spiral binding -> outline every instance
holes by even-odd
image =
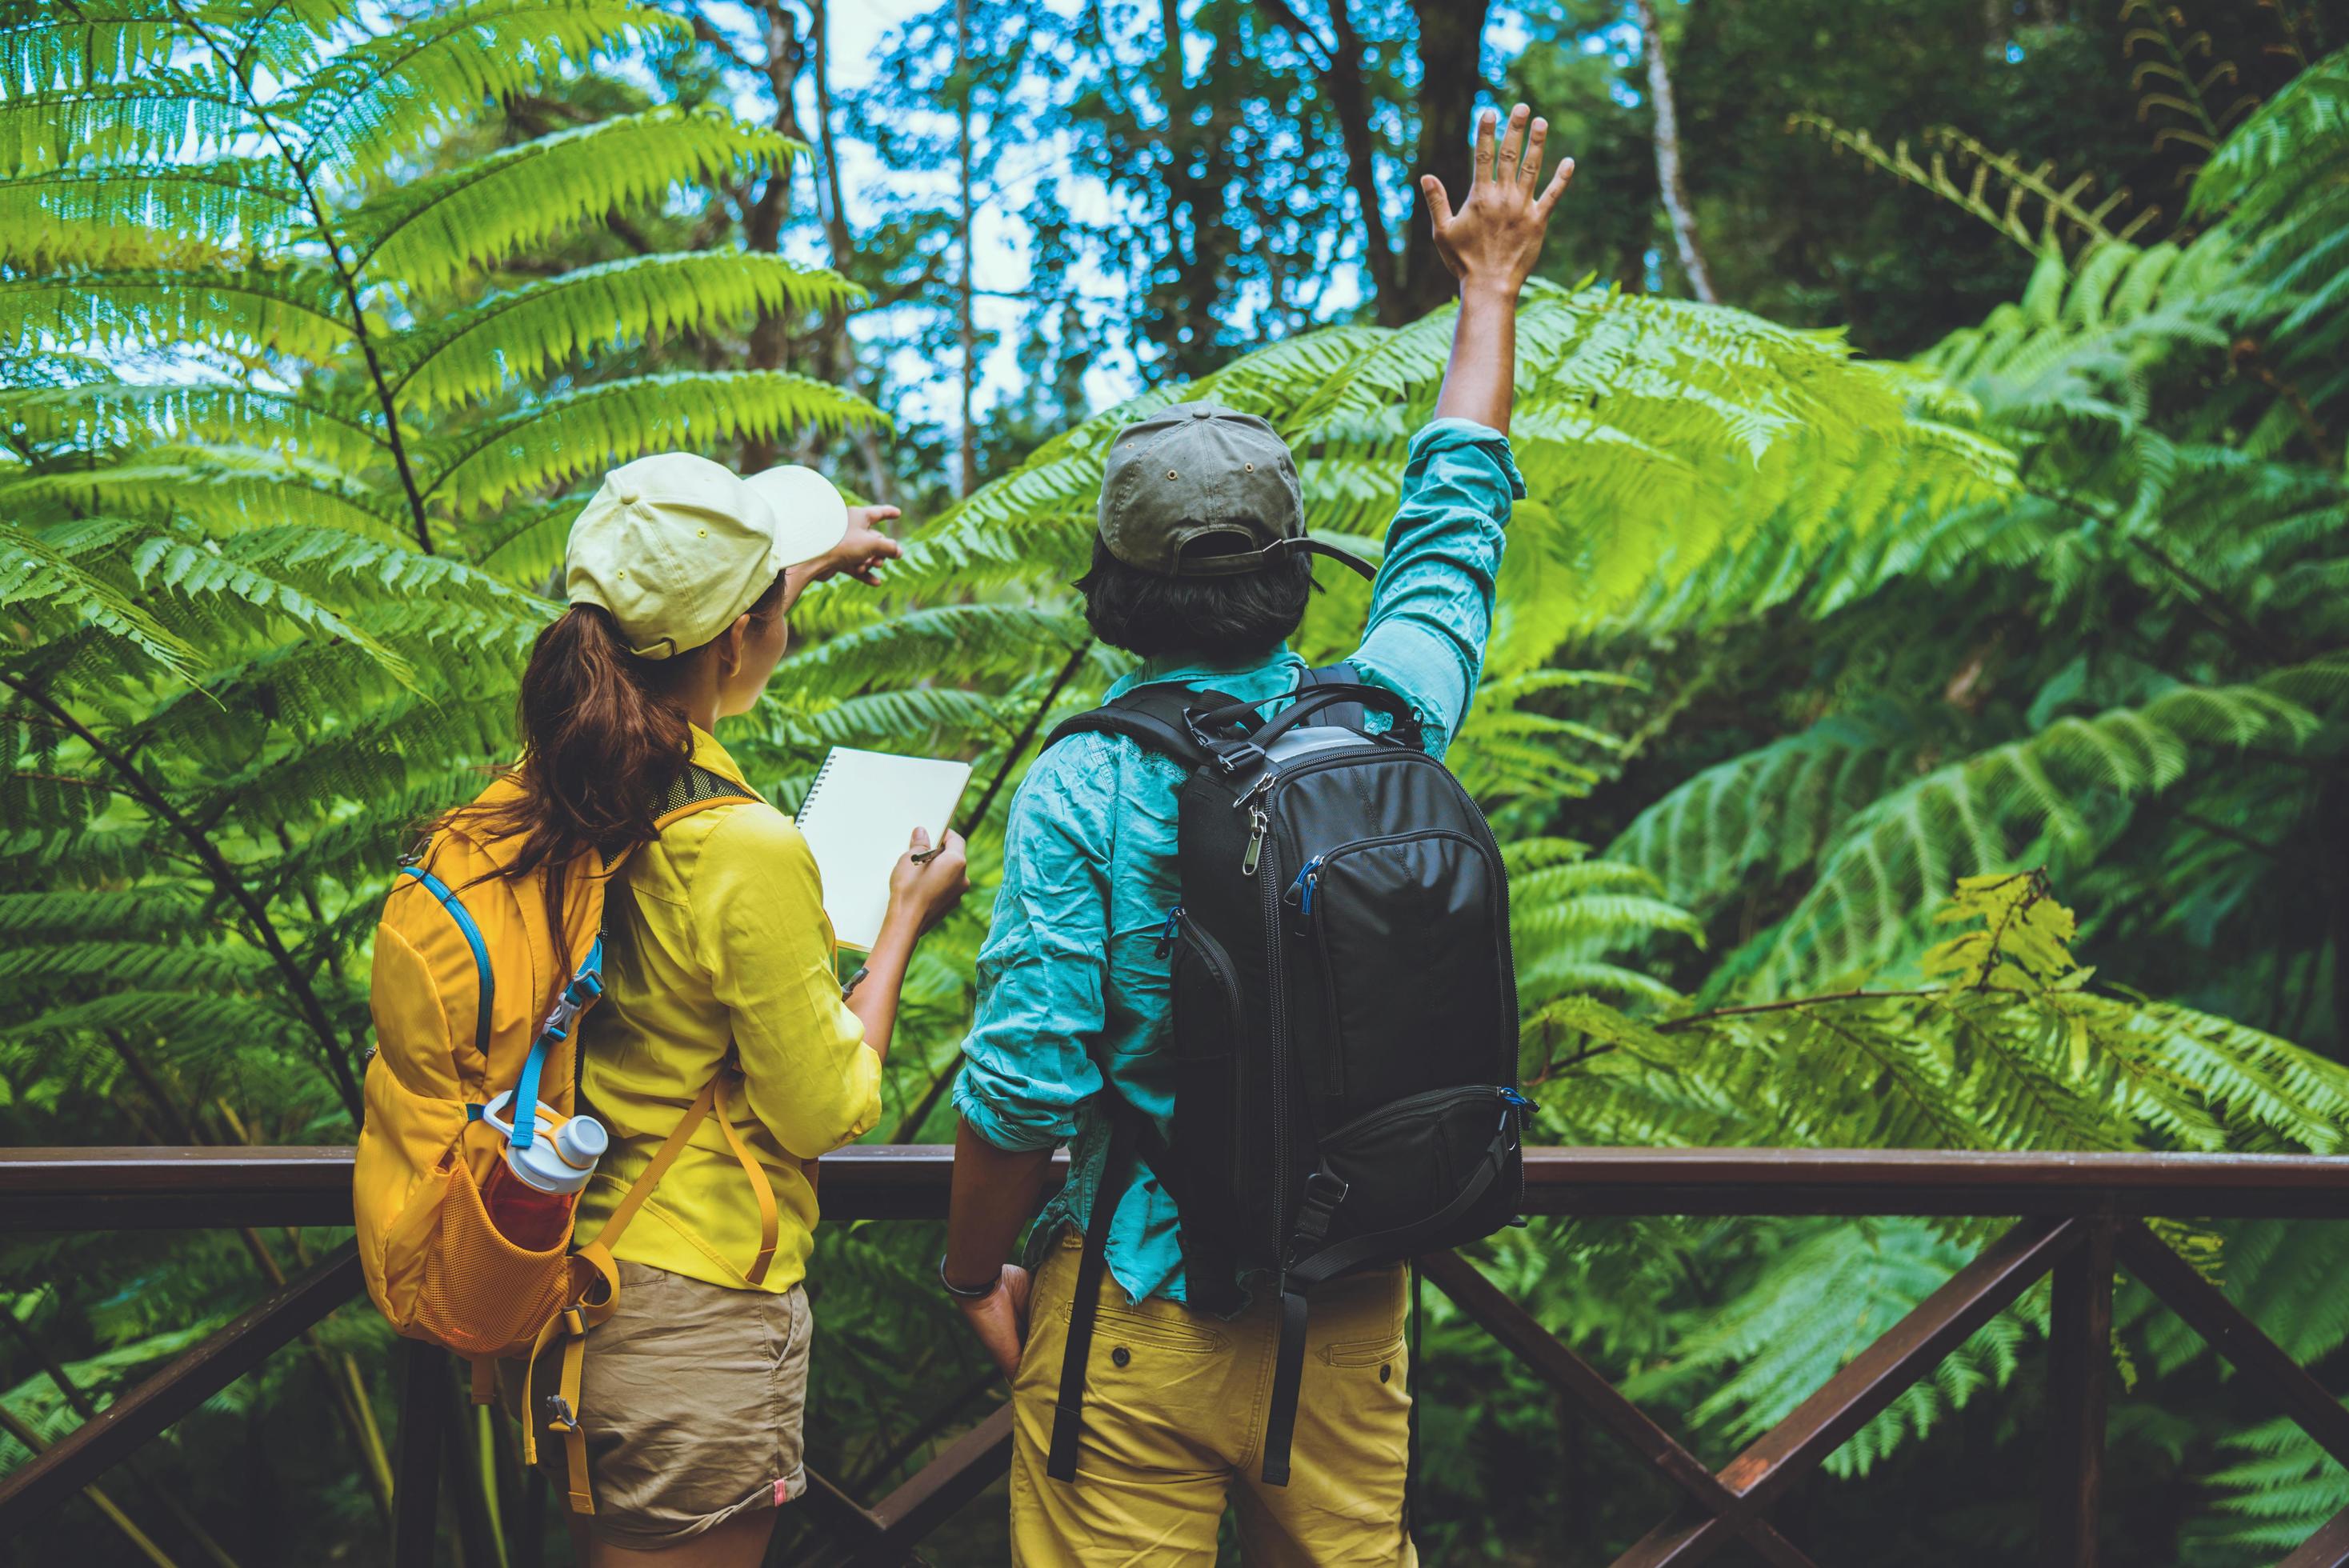
[[[795,820],[803,832],[810,814],[836,759],[837,750],[828,752],[807,792],[802,800]]]

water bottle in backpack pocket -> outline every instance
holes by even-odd
[[[508,1089],[485,1104],[479,1117],[504,1140],[501,1163],[492,1170],[483,1191],[484,1207],[501,1235],[525,1251],[543,1252],[568,1242],[577,1194],[588,1183],[609,1140],[602,1123],[585,1113],[565,1117],[542,1102],[536,1108],[536,1135],[526,1144],[517,1145],[509,1119],[514,1092]]]

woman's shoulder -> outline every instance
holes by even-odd
[[[719,851],[730,856],[743,855],[812,860],[805,839],[790,816],[763,800],[742,798],[707,807],[670,823],[661,833],[662,843],[679,849],[695,849],[705,854]]]

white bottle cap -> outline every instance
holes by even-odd
[[[574,1115],[564,1122],[554,1135],[555,1147],[567,1164],[582,1168],[592,1168],[608,1148],[608,1135],[602,1124],[591,1116]]]

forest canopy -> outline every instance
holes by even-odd
[[[1528,1084],[1545,1144],[2340,1153],[2349,1134],[2349,20],[2322,4],[1409,4],[1247,0],[907,5],[860,76],[829,52],[843,19],[815,3],[0,1],[0,1128],[10,1145],[347,1144],[355,1134],[373,920],[415,829],[514,757],[515,679],[555,597],[568,523],[610,466],[660,449],[820,465],[856,497],[905,507],[905,553],[880,583],[812,589],[767,701],[722,734],[756,784],[789,808],[833,744],[968,758],[973,898],[918,952],[875,1140],[941,1141],[1009,799],[1050,724],[1092,705],[1132,661],[1092,639],[1071,583],[1088,561],[1104,446],[1125,422],[1197,397],[1265,416],[1293,446],[1315,533],[1375,559],[1411,434],[1433,408],[1454,307],[1411,194],[1421,170],[1455,178],[1475,106],[1527,98],[1583,165],[1521,319],[1514,449],[1529,491],[1511,520],[1490,656],[1451,758],[1507,853]],[[1715,1458],[1769,1426],[1980,1245],[1970,1222],[1537,1220],[1479,1257],[1516,1299]],[[361,1304],[184,1420],[115,1490],[174,1561],[376,1560],[388,1497],[389,1336]],[[2116,1298],[2108,1546],[2118,1562],[2268,1563],[2349,1502],[2349,1479],[2134,1285]],[[0,1241],[0,1469],[16,1465],[340,1237],[326,1231],[43,1234]],[[2045,1292],[2000,1316],[1835,1455],[1816,1531],[1821,1559],[1972,1563],[2030,1540]],[[1490,1341],[1430,1301],[1421,1544],[1440,1562],[1603,1562],[1656,1508]],[[1001,1398],[932,1279],[935,1226],[876,1222],[823,1232],[810,1462],[869,1501]],[[2349,1232],[2248,1221],[2165,1233],[2331,1388],[2349,1377]],[[1350,651],[1366,590],[1328,571],[1294,646],[1316,663]],[[77,1504],[22,1559],[130,1560],[107,1515]],[[931,1561],[1000,1561],[1000,1507],[984,1501]],[[485,1423],[476,1458],[513,1510],[525,1482]],[[1681,109],[1667,160],[1654,110],[1662,64]],[[1025,273],[1005,290],[977,277],[990,242]]]

